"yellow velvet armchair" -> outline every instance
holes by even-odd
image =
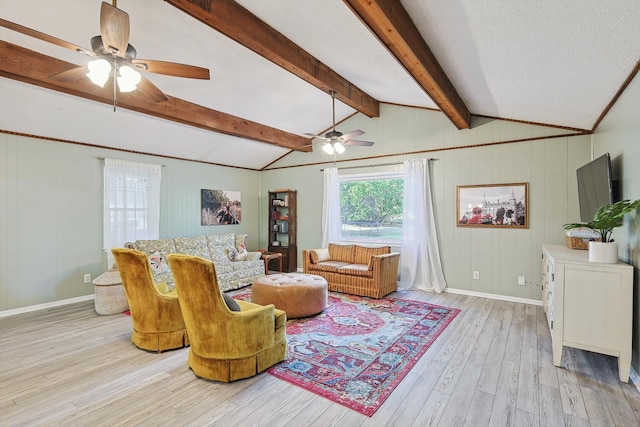
[[[148,258],[145,253],[133,249],[115,248],[112,250],[122,281],[129,306],[133,327],[131,341],[138,347],[145,350],[161,352],[166,350],[181,348],[189,345],[189,339],[178,298],[175,294],[162,294],[154,282]]]
[[[215,267],[211,261],[194,256],[172,254],[167,257],[172,271],[186,326],[191,342],[188,360],[189,366],[198,377],[225,382],[251,377],[286,358],[287,354],[286,327],[286,313],[270,305],[263,306],[244,301],[236,301],[241,311],[231,311],[225,302],[217,282]]]

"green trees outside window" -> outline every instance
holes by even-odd
[[[403,191],[403,178],[399,175],[389,177],[370,177],[346,178],[341,180],[340,188],[341,208],[341,240],[399,243],[402,239]]]

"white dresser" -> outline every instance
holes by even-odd
[[[565,246],[543,245],[542,299],[552,337],[553,364],[560,367],[563,345],[618,357],[619,379],[624,382],[628,382],[631,362],[633,284],[633,267],[624,263],[611,264],[589,263],[588,258],[588,251],[570,249]]]

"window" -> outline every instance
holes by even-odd
[[[402,173],[384,174],[350,175],[340,176],[340,240],[347,241],[358,241],[370,243],[400,243],[402,239],[403,193],[403,178]]]
[[[159,239],[159,206],[160,198],[161,166],[157,165],[109,159],[105,159],[104,178],[104,214],[103,218],[104,226],[104,247],[107,252],[110,267],[113,261],[110,249],[114,247],[121,247],[127,242],[142,239]]]

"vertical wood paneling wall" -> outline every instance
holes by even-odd
[[[593,134],[594,158],[609,152],[612,159],[614,178],[620,181],[621,198],[634,200],[640,198],[640,131],[640,76],[636,75],[630,84],[599,126],[597,131]],[[624,226],[615,230],[613,236],[619,245],[619,258],[635,267],[634,282],[634,312],[632,364],[636,372],[640,372],[640,291],[640,269],[640,215],[629,215]]]
[[[535,141],[438,153],[439,160],[434,166],[434,181],[438,183],[435,193],[445,276],[450,287],[478,292],[534,299],[540,299],[540,256],[542,243],[563,243],[564,237],[562,226],[577,214],[577,203],[575,169],[589,158],[589,137],[570,137],[559,139]],[[529,182],[529,229],[469,228],[456,227],[456,185],[512,183]],[[526,276],[526,286],[517,285],[517,276]],[[480,279],[472,280],[472,271],[479,271]]]
[[[160,237],[190,236],[231,232],[248,233],[250,249],[265,248],[267,241],[267,191],[279,188],[298,189],[298,250],[319,247],[322,194],[322,168],[331,166],[333,161],[320,150],[310,153],[292,153],[274,165],[295,167],[260,172],[214,166],[4,134],[0,134],[0,311],[93,294],[93,285],[81,283],[83,274],[90,273],[94,278],[107,268],[102,246],[102,162],[98,157],[111,157],[166,165],[162,170]],[[434,195],[445,276],[450,288],[535,299],[540,299],[540,256],[542,243],[563,243],[562,223],[578,220],[575,169],[590,159],[590,136],[550,138],[509,144],[468,148],[474,145],[566,134],[571,132],[546,127],[474,117],[472,130],[458,131],[440,112],[382,104],[380,118],[370,119],[357,114],[337,127],[343,131],[362,129],[367,133],[363,138],[377,142],[372,148],[350,147],[338,160],[337,166],[369,165],[425,157],[438,158],[433,164]],[[529,230],[460,229],[455,226],[456,185],[491,184],[509,182],[530,182],[530,226]],[[202,188],[241,191],[243,212],[241,225],[200,227],[200,192]],[[518,274],[527,277],[527,286],[517,285]],[[480,271],[480,280],[472,280],[473,270]],[[433,149],[427,153],[395,155]],[[376,168],[348,171],[358,174]],[[381,156],[373,159],[356,160],[366,156]]]
[[[160,237],[192,236],[233,232],[248,233],[250,247],[257,247],[259,212],[259,172],[212,166],[202,164],[135,154],[5,134],[0,134],[0,311],[30,306],[87,295],[94,293],[94,285],[83,283],[83,275],[88,272],[94,278],[106,270],[106,256],[102,248],[103,162],[100,158],[108,157],[163,165],[162,174]],[[242,195],[242,221],[240,225],[200,226],[200,192],[202,188],[240,191]]]
[[[540,300],[541,284],[541,248],[544,243],[564,244],[562,224],[579,220],[575,169],[590,160],[590,135],[543,138],[548,136],[570,133],[559,129],[475,117],[472,130],[457,131],[437,112],[382,104],[380,119],[368,119],[357,115],[341,124],[339,130],[344,132],[355,129],[366,130],[363,139],[377,142],[372,148],[350,147],[337,160],[348,159],[352,156],[374,156],[423,150],[436,150],[425,153],[336,163],[337,167],[372,165],[425,157],[439,159],[432,163],[434,194],[443,266],[449,287],[469,291]],[[456,185],[529,182],[529,229],[461,228],[456,227]],[[299,194],[299,249],[319,247],[322,194],[322,168],[334,166],[331,160],[317,148],[313,154],[294,153],[272,167],[322,162],[326,164],[278,169],[263,172],[260,179],[264,194],[268,189],[293,187]],[[457,147],[523,139],[541,137],[533,141],[470,148],[450,149]],[[361,173],[399,168],[398,166],[344,170],[340,173]],[[517,276],[526,276],[526,286],[517,285]],[[480,271],[480,280],[472,280],[472,271]]]

